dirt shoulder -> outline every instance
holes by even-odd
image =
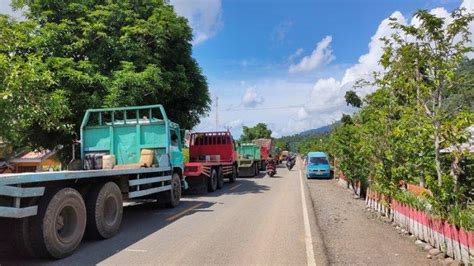
[[[418,247],[407,237],[399,235],[391,225],[376,219],[373,214],[366,211],[364,201],[359,199],[354,199],[352,194],[334,180],[306,180],[314,206],[315,215],[323,237],[327,252],[327,256],[330,264],[345,265],[349,264],[368,265],[433,265],[434,262],[426,258],[427,254]]]

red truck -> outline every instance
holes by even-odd
[[[224,178],[228,178],[231,183],[235,182],[238,172],[237,162],[238,156],[236,150],[235,142],[230,132],[203,132],[201,133],[192,133],[190,137],[189,146],[189,162],[185,164],[184,175],[191,189],[206,187],[209,192],[212,192],[223,187],[224,182]]]
[[[266,161],[269,157],[269,155],[275,156],[275,154],[273,154],[274,150],[274,144],[272,139],[270,139],[260,138],[253,141],[253,143],[259,146],[260,146],[261,152],[261,162],[259,166],[260,168],[260,170],[265,170],[265,163]]]

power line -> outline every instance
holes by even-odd
[[[294,105],[290,106],[286,106],[274,107],[269,107],[251,108],[229,108],[223,111],[231,112],[234,111],[249,111],[262,110],[266,110],[283,109],[287,109],[300,108],[304,106],[302,105]]]

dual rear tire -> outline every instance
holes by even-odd
[[[13,226],[14,242],[16,247],[21,254],[37,257],[51,258],[58,259],[66,257],[72,254],[80,244],[85,234],[94,238],[108,238],[114,236],[119,231],[123,212],[121,191],[116,184],[112,182],[108,182],[94,187],[87,195],[85,201],[80,193],[74,188],[69,188],[56,189],[49,191],[39,200],[37,215],[17,220]]]
[[[210,177],[207,178],[208,182],[208,192],[213,192],[217,190],[218,189],[222,189],[224,185],[224,181],[223,168],[221,167],[217,168],[218,169],[215,168],[211,169],[211,172]]]

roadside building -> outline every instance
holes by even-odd
[[[9,163],[14,166],[14,173],[31,172],[41,172],[48,171],[61,170],[61,163],[58,158],[55,150],[52,151],[48,150],[43,150],[39,151],[29,151],[21,153],[9,160]]]

